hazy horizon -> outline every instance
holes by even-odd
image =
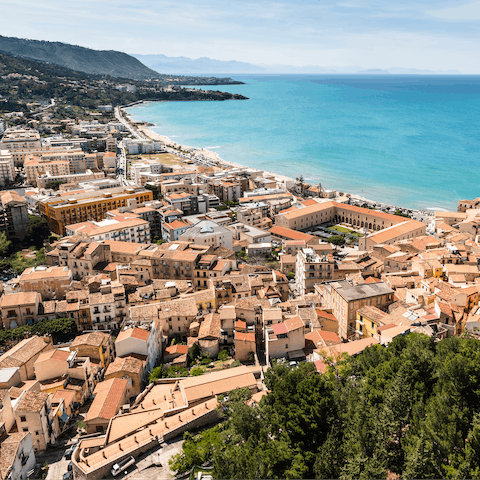
[[[124,0],[95,2],[91,0],[64,2],[49,0],[39,3],[28,0],[4,0],[2,7],[2,35],[15,37],[64,42],[100,50],[115,50],[145,54],[163,54],[169,57],[208,58],[223,61],[235,61],[256,64],[304,66],[308,65],[339,66],[358,65],[365,69],[387,69],[393,67],[436,71],[453,70],[472,74],[480,72],[480,60],[477,54],[480,31],[480,1],[457,3],[453,8],[451,2],[426,0],[399,2],[384,1],[380,3],[369,0],[349,1],[327,0],[321,4],[312,0],[298,2],[284,1],[247,1],[231,5],[213,0],[190,0],[181,4],[177,2],[140,0],[134,4]]]

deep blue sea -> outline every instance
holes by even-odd
[[[221,158],[250,166],[296,177],[303,175],[306,180],[324,187],[357,194],[376,201],[413,208],[455,209],[459,199],[480,197],[480,76],[333,75],[235,75],[235,79],[243,81],[245,85],[202,87],[238,93],[250,97],[247,101],[156,102],[128,110],[134,117],[156,124],[153,130],[183,145],[208,148],[218,153]]]

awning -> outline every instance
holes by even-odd
[[[295,359],[301,358],[305,358],[305,354],[303,350],[296,350],[288,353],[288,357],[290,360]]]

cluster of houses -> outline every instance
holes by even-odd
[[[54,344],[50,336],[33,335],[7,347],[0,357],[0,477],[25,478],[35,465],[35,452],[42,452],[70,427],[82,406],[86,409],[81,439],[72,456],[74,478],[93,480],[108,475],[114,464],[131,456],[135,457],[188,430],[218,420],[217,397],[237,388],[250,388],[255,402],[268,393],[261,379],[274,359],[312,362],[320,374],[343,354],[354,355],[375,344],[388,345],[396,336],[418,331],[437,340],[465,333],[480,334],[480,245],[477,230],[480,220],[480,200],[459,202],[458,212],[436,212],[429,223],[352,204],[349,197],[275,178],[254,169],[162,164],[159,159],[145,158],[131,163],[130,174],[133,184],[127,186],[113,178],[73,179],[55,191],[39,187],[22,197],[7,191],[3,205],[40,212],[59,236],[46,255],[46,265],[32,267],[2,285],[0,320],[5,331],[57,318],[71,318],[75,324],[76,336],[67,342]],[[343,249],[323,240],[326,227],[334,223],[358,237]],[[179,378],[161,378],[148,384],[149,375],[155,367],[185,372]],[[193,353],[212,363],[193,376],[184,374],[197,365]],[[13,232],[22,215],[11,215]],[[95,130],[83,124],[84,135]],[[228,360],[215,362],[220,353]]]

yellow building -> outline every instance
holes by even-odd
[[[365,306],[357,310],[356,321],[356,331],[358,339],[370,337],[376,337],[378,328],[384,325],[383,320],[388,314],[374,306]]]
[[[91,332],[86,334],[80,335],[75,338],[69,347],[71,352],[76,350],[78,357],[88,357],[96,363],[101,363],[103,368],[107,368],[110,362],[113,358],[113,342],[110,334],[102,332]]]
[[[87,191],[79,191],[78,193],[66,192],[57,196],[47,197],[40,200],[38,204],[40,213],[46,217],[53,232],[61,235],[65,235],[65,226],[72,224],[94,220],[99,221],[104,219],[107,211],[114,210],[123,207],[129,206],[130,202],[142,203],[153,200],[153,191],[138,187],[117,187],[108,189]]]

